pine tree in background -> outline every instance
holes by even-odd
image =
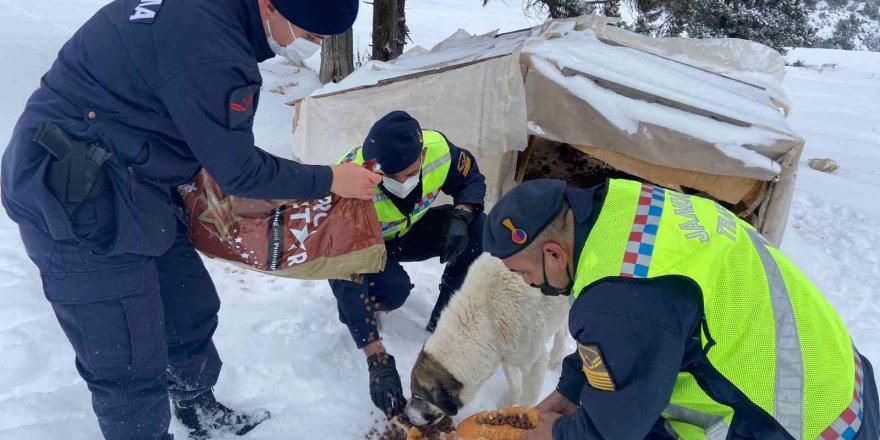
[[[819,44],[820,47],[849,50],[855,49],[856,40],[859,36],[861,25],[861,20],[854,14],[850,14],[847,18],[840,20],[835,27],[833,35],[828,39]]]
[[[680,36],[685,33],[687,26],[694,14],[695,0],[630,0],[632,9],[637,13],[636,20],[632,28],[635,32],[656,37],[673,36]]]
[[[782,52],[789,47],[808,47],[814,44],[816,37],[816,30],[809,24],[809,13],[801,0],[695,0],[694,15],[687,21],[686,30],[688,36],[699,38],[724,37],[740,38],[764,44]]]
[[[622,1],[635,13],[632,21],[619,23],[620,27],[653,37],[740,38],[767,45],[781,52],[792,47],[821,47],[880,51],[880,0],[522,0],[527,14],[538,19],[568,18],[588,14],[619,16]],[[492,0],[482,0],[484,5]]]
[[[524,11],[529,15],[541,19],[548,18],[553,19],[572,18],[587,14],[594,14],[615,17],[619,16],[620,0],[524,0]],[[483,6],[487,5],[490,0],[483,0]]]
[[[866,3],[862,11],[863,14],[869,19],[877,21],[880,20],[880,2],[876,3]]]
[[[583,0],[526,0],[525,7],[539,13],[539,11],[546,10],[546,14],[552,19],[565,18],[571,18],[586,14],[591,14],[595,13],[594,2]],[[489,1],[485,0],[484,4]]]

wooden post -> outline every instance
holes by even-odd
[[[523,183],[523,181],[532,152],[536,136],[530,134],[528,138],[527,148],[523,151],[518,154],[518,160],[517,169],[515,179],[517,183]]]
[[[331,82],[339,82],[347,76],[354,70],[353,57],[353,33],[350,28],[347,32],[327,38],[322,44],[320,80],[325,84]]]
[[[372,60],[389,61],[395,59],[402,54],[408,33],[405,18],[405,0],[374,0],[373,7]]]

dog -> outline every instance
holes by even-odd
[[[435,331],[426,342],[414,366],[411,376],[412,397],[406,407],[405,414],[411,423],[417,426],[434,424],[446,415],[456,415],[459,409],[471,401],[479,389],[501,365],[507,381],[507,392],[499,403],[499,407],[515,405],[533,406],[538,399],[546,368],[559,368],[564,353],[567,330],[568,300],[564,297],[546,297],[538,290],[525,284],[519,275],[508,270],[499,259],[484,253],[473,263],[462,287],[451,300],[442,314]],[[554,341],[552,349],[548,355],[546,343],[552,336]]]

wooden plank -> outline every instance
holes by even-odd
[[[643,91],[611,81],[568,67],[564,67],[562,72],[565,77],[580,76],[589,79],[601,87],[605,88],[628,98],[640,100],[651,103],[656,103],[697,115],[714,119],[723,122],[742,127],[751,127],[749,123],[723,115],[679,102]]]
[[[730,77],[721,73],[715,72],[677,60],[673,59],[657,54],[638,48],[634,48],[623,43],[605,38],[597,38],[603,43],[618,47],[624,47],[636,51],[660,58],[664,60],[679,64],[705,72],[705,73],[717,76],[749,86],[763,91],[767,91],[765,87],[747,82],[742,80]]]
[[[450,65],[423,71],[382,80],[379,81],[375,84],[360,86],[319,95],[312,96],[312,98],[317,99],[370,88],[379,87],[389,84],[418,78],[426,76],[438,74],[467,67],[484,62],[512,55],[510,54],[504,54],[486,58],[480,59],[458,64]]]
[[[757,185],[764,186],[765,182],[741,177],[714,175],[695,171],[672,168],[654,164],[617,152],[581,145],[571,145],[576,149],[590,156],[603,161],[616,169],[666,187],[686,187],[696,189],[707,193],[719,200],[733,204],[740,202],[753,191]]]
[[[517,167],[515,179],[516,183],[522,183],[526,172],[527,168],[533,149],[534,142],[536,141],[536,135],[529,135],[526,149],[518,154],[517,163]]]

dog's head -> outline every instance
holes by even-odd
[[[463,384],[455,378],[446,368],[429,354],[422,350],[416,362],[412,372],[411,383],[412,398],[408,402],[405,413],[410,422],[417,426],[433,425],[446,415],[455,415],[463,404],[460,397]]]

